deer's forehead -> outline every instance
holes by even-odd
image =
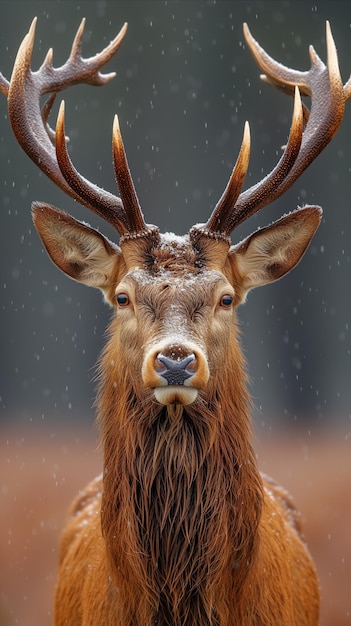
[[[184,296],[189,298],[198,296],[200,293],[202,297],[211,297],[219,289],[230,285],[224,275],[217,271],[207,270],[201,272],[185,271],[177,272],[166,270],[154,274],[146,270],[140,269],[135,269],[126,276],[123,283],[130,286],[134,290],[137,297],[141,299],[151,295],[155,297],[162,293],[170,297],[172,294],[178,297]]]

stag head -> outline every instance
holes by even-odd
[[[343,87],[338,68],[336,49],[327,23],[327,65],[310,48],[311,68],[308,72],[295,71],[278,64],[265,53],[244,24],[244,34],[248,46],[264,74],[263,79],[294,96],[294,104],[290,134],[281,158],[275,167],[262,181],[242,192],[249,161],[250,133],[246,122],[240,152],[227,186],[207,222],[193,227],[186,236],[162,235],[158,228],[145,223],[130,173],[117,117],[113,125],[113,161],[120,198],[89,182],[77,172],[68,155],[64,119],[64,102],[60,107],[55,132],[48,126],[48,117],[57,92],[80,81],[102,86],[115,75],[99,71],[120,47],[126,32],[126,24],[108,47],[94,57],[85,60],[81,55],[84,20],[77,32],[69,59],[61,68],[53,68],[51,50],[38,71],[31,71],[31,57],[34,44],[35,19],[19,50],[10,83],[0,75],[0,88],[8,97],[9,115],[14,132],[21,146],[45,173],[69,195],[113,225],[120,236],[119,245],[114,244],[98,231],[46,203],[33,203],[33,221],[44,245],[54,263],[70,277],[87,285],[101,289],[107,302],[118,311],[112,324],[114,341],[119,345],[118,354],[139,373],[134,382],[135,392],[143,398],[148,396],[162,405],[189,405],[206,396],[208,402],[216,393],[216,370],[226,364],[229,386],[237,358],[234,308],[244,301],[249,290],[279,279],[294,267],[302,257],[321,220],[321,208],[314,206],[305,206],[252,234],[236,245],[231,245],[230,234],[242,222],[282,194],[301,174],[332,138],[341,123],[345,102],[351,91],[350,81]],[[311,111],[301,103],[301,95],[311,97]],[[47,92],[51,94],[41,112],[40,97]]]

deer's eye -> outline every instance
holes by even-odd
[[[129,297],[126,293],[122,292],[116,294],[116,300],[117,304],[121,307],[125,307],[129,305],[130,301]]]
[[[220,306],[223,308],[227,308],[227,309],[231,307],[233,303],[234,299],[232,295],[228,294],[225,294],[221,297],[220,302]]]

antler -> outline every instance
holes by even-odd
[[[120,198],[100,188],[87,180],[76,171],[68,155],[64,127],[64,108],[61,104],[55,133],[48,125],[47,121],[57,92],[77,82],[103,86],[114,77],[115,73],[103,74],[99,71],[119,49],[127,29],[126,23],[112,42],[96,56],[86,59],[80,56],[85,20],[83,19],[74,39],[70,55],[65,64],[55,69],[52,63],[53,53],[50,49],[40,69],[34,73],[31,69],[31,60],[34,43],[36,18],[19,48],[10,83],[0,73],[0,89],[8,98],[9,117],[17,140],[33,161],[66,193],[112,224],[125,239],[158,234],[158,228],[146,225],[133,184],[116,116],[113,129],[113,155],[116,179],[120,190]],[[343,86],[339,70],[336,49],[328,21],[326,28],[327,54],[327,66],[322,62],[311,45],[310,49],[311,67],[307,73],[285,67],[271,58],[253,38],[246,24],[243,29],[246,41],[257,63],[264,72],[261,78],[289,94],[295,93],[294,111],[288,143],[278,164],[265,178],[245,191],[241,191],[249,163],[250,141],[249,127],[246,123],[240,154],[227,186],[206,224],[192,228],[191,236],[194,241],[203,234],[216,239],[228,239],[235,227],[286,191],[330,141],[338,129],[343,117],[345,103],[351,96],[351,79]],[[299,90],[303,96],[311,96],[311,112],[301,102]],[[40,112],[40,97],[46,93],[51,94]]]
[[[248,132],[244,137],[241,153],[245,150],[244,164],[240,156],[235,166],[229,182],[221,198],[214,209],[206,225],[193,228],[194,235],[205,234],[212,237],[226,239],[239,224],[277,198],[287,190],[326,146],[338,130],[343,117],[345,104],[351,95],[351,79],[343,86],[338,65],[337,54],[329,23],[326,23],[327,65],[323,63],[311,45],[310,48],[311,69],[307,73],[285,67],[274,60],[266,53],[252,36],[247,25],[244,23],[244,33],[246,41],[257,63],[264,73],[261,77],[264,81],[277,87],[289,94],[295,94],[295,103],[292,124],[288,143],[278,165],[261,181],[240,194],[241,185],[248,166]],[[311,96],[311,110],[301,103],[298,93],[300,89],[301,95]]]
[[[53,52],[50,48],[40,69],[34,73],[31,69],[31,60],[34,43],[36,22],[35,18],[18,51],[10,83],[0,74],[0,89],[8,98],[9,117],[16,137],[23,149],[42,171],[69,195],[113,225],[122,236],[130,237],[151,232],[144,220],[131,177],[120,133],[113,131],[113,150],[116,176],[122,199],[89,182],[75,170],[68,156],[64,128],[64,110],[61,106],[57,124],[56,133],[48,126],[47,121],[57,92],[77,83],[85,83],[98,86],[106,84],[114,77],[116,73],[102,74],[100,70],[117,52],[124,38],[127,28],[126,23],[110,44],[98,54],[85,60],[81,55],[82,39],[84,30],[85,18],[81,22],[74,39],[70,55],[65,64],[58,68],[53,67]],[[48,93],[52,94],[40,111],[40,97]]]

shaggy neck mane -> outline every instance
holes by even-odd
[[[261,509],[261,483],[251,445],[247,394],[244,376],[236,363],[236,380],[213,381],[213,390],[192,405],[169,407],[159,405],[144,392],[121,365],[117,368],[111,355],[114,349],[111,341],[102,357],[101,370],[105,375],[100,382],[99,411],[105,467],[102,509],[102,531],[106,542],[112,576],[118,589],[116,601],[123,616],[123,623],[135,626],[185,626],[227,625],[230,614],[229,598],[239,604],[242,590],[255,557],[257,546],[257,530]]]

